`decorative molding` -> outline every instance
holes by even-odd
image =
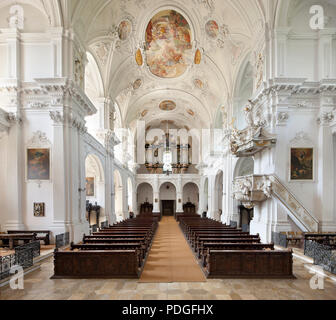
[[[329,126],[333,121],[335,117],[334,116],[333,112],[322,112],[319,117],[318,116],[317,123],[321,126]]]
[[[249,100],[249,105],[244,109],[246,122],[248,126],[242,130],[237,130],[236,128],[232,128],[228,134],[228,138],[230,146],[231,153],[238,157],[248,157],[260,152],[266,148],[269,148],[275,145],[276,141],[276,137],[274,135],[270,135],[265,129],[267,122],[260,114],[254,114],[253,110],[254,104]]]
[[[296,134],[296,135],[290,142],[290,146],[293,147],[300,146],[298,147],[303,146],[307,147],[314,146],[314,145],[312,141],[309,137],[307,133],[303,131],[301,131]]]
[[[268,177],[269,176],[263,175],[250,175],[248,176],[238,177],[234,180],[232,188],[233,196],[237,201],[241,201],[243,205],[247,208],[252,208],[258,203],[266,200],[271,198],[272,192],[272,186],[271,182]]]
[[[27,143],[27,147],[34,147],[38,148],[39,147],[49,147],[52,145],[51,141],[47,138],[46,133],[39,131],[35,132],[34,132],[32,137]]]
[[[289,113],[287,112],[278,112],[277,115],[277,119],[276,117],[277,122],[276,124],[280,126],[283,126],[287,125],[289,118]]]
[[[3,134],[8,132],[10,125],[10,123],[8,121],[8,116],[7,112],[6,112],[0,108],[0,129],[1,137],[3,137]]]
[[[31,109],[45,109],[49,107],[50,105],[48,103],[38,102],[31,102],[27,104],[27,107]]]
[[[110,43],[106,41],[101,41],[101,42],[93,44],[91,47],[95,54],[98,59],[103,66],[105,66],[107,62],[112,47],[112,43]]]
[[[20,115],[19,115],[15,113],[8,113],[7,117],[7,121],[11,124],[9,125],[21,125],[23,121]]]

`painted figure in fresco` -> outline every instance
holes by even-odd
[[[188,56],[190,56],[192,47],[191,40],[191,31],[187,21],[178,12],[171,10],[167,10],[161,12],[154,16],[148,25],[146,32],[146,48],[147,64],[154,75],[164,78],[172,78],[180,76],[186,71],[188,62]]]

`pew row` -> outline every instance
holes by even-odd
[[[277,251],[277,250],[268,251],[264,250],[210,250],[207,254],[205,271],[208,278],[290,278],[294,278],[292,271],[293,262],[292,259],[292,250]]]
[[[136,250],[107,250],[63,251],[55,250],[54,255],[54,274],[51,279],[67,279],[106,278],[139,278],[141,271],[139,267],[139,252]]]

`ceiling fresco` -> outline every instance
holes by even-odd
[[[166,10],[160,12],[153,17],[147,26],[146,35],[146,56],[147,64],[151,72],[155,75],[162,78],[175,78],[181,76],[187,70],[192,53],[191,34],[191,29],[186,19],[179,13],[173,10]]]

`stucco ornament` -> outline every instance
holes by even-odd
[[[10,16],[8,20],[9,20],[9,28],[17,28],[21,30],[25,29],[24,28],[24,11],[23,7],[17,4],[11,7],[10,8],[10,12],[9,10]]]
[[[259,115],[255,115],[253,110],[254,108],[254,104],[250,99],[247,105],[244,110],[247,127],[242,130],[237,130],[236,128],[232,127],[229,135],[228,135],[231,153],[239,157],[247,157],[252,156],[268,147],[273,146],[276,142],[276,137],[267,133],[265,129],[266,121]]]
[[[254,206],[258,203],[266,200],[272,197],[272,182],[270,181],[268,176],[258,175],[250,175],[236,178],[233,183],[233,198],[238,201],[242,202],[242,204],[248,208],[250,208]]]

